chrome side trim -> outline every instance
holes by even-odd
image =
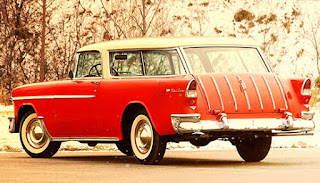
[[[53,141],[53,139],[51,135],[48,131],[43,120],[44,117],[42,116],[38,116],[39,121],[40,119],[41,126],[42,126],[45,133],[46,134],[47,134],[50,141]]]
[[[97,141],[101,142],[110,141],[114,142],[119,141],[119,139],[115,137],[98,138],[91,138],[75,137],[68,137],[66,138],[53,138],[52,141]]]
[[[224,105],[220,91],[216,81],[212,75],[211,77],[212,81],[213,81],[215,86],[217,90],[218,95],[221,103],[222,110],[224,113]]]
[[[274,110],[276,110],[276,107],[273,95],[269,85],[264,75],[263,77],[264,81],[267,87],[272,101]]]
[[[21,100],[25,100],[42,99],[74,99],[79,98],[77,99],[90,98],[95,98],[95,95],[49,95],[47,96],[30,96],[16,97],[12,97],[13,102],[14,101]]]
[[[201,86],[204,92],[206,100],[208,105],[209,113],[211,112],[210,102],[209,101],[208,96],[202,81],[200,77],[198,77],[199,83],[200,81],[200,86]]]
[[[230,91],[232,95],[232,97],[234,101],[235,107],[235,111],[238,111],[238,108],[236,99],[231,85],[227,77],[228,76],[224,76],[226,81],[227,81],[227,83],[229,87]]]
[[[288,110],[288,106],[287,101],[285,97],[284,91],[280,82],[277,76],[274,76],[275,80],[276,80],[280,90],[285,104],[286,110]]]
[[[272,136],[297,136],[314,135],[314,133],[309,131],[303,131],[299,130],[301,131],[292,131],[294,132],[288,131],[272,131]]]
[[[246,100],[247,102],[249,112],[251,109],[250,101],[246,90],[246,86],[244,81],[242,80],[240,76],[237,76],[242,88],[243,89]]]
[[[253,77],[250,75],[250,77],[255,87],[259,100],[261,107],[262,112],[264,107],[263,105],[260,93],[255,81]]]

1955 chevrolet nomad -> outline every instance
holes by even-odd
[[[314,128],[313,113],[309,111],[308,103],[311,97],[311,80],[303,78],[282,78],[277,76],[263,56],[261,51],[255,43],[245,40],[232,38],[190,37],[178,38],[146,38],[106,42],[85,46],[78,51],[74,70],[70,71],[68,80],[30,84],[13,89],[12,98],[14,105],[14,117],[9,118],[9,132],[19,133],[24,150],[32,157],[52,157],[59,149],[61,142],[68,141],[79,141],[93,146],[99,143],[115,143],[120,151],[129,156],[134,155],[142,164],[156,164],[163,158],[167,142],[189,141],[196,146],[204,146],[217,139],[227,140],[237,147],[239,154],[245,161],[254,162],[263,160],[269,152],[272,136],[279,136],[312,134]]]

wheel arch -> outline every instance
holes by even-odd
[[[121,121],[121,124],[122,136],[124,140],[130,137],[125,135],[130,135],[129,133],[131,125],[131,124],[133,121],[132,117],[133,118],[136,112],[140,110],[144,110],[147,114],[150,120],[156,131],[157,131],[156,127],[155,126],[150,113],[146,106],[143,103],[135,101],[128,104],[124,110],[123,113]]]
[[[16,127],[17,127],[15,131],[17,134],[20,130],[20,125],[22,121],[23,116],[28,112],[30,111],[33,112],[37,113],[36,112],[36,111],[33,105],[31,104],[25,104],[21,105],[19,109],[17,114]]]

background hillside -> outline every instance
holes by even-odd
[[[45,47],[44,80],[55,80],[67,77],[67,73],[72,67],[76,50],[85,45],[102,41],[139,37],[170,36],[228,36],[255,39],[261,46],[266,57],[278,74],[285,75],[307,76],[315,80],[319,74],[320,44],[320,13],[317,9],[320,5],[320,0],[253,0],[249,1],[229,0],[196,0],[192,1],[180,0],[159,0],[155,1],[147,0],[68,0],[46,0],[46,33],[42,33],[43,6],[41,1],[23,0],[1,0],[0,5],[0,50],[1,104],[8,101],[10,92],[13,88],[22,84],[40,81],[41,49],[41,37],[45,35]]]

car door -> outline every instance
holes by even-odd
[[[99,52],[83,52],[78,55],[78,62],[76,66],[74,77],[72,80],[68,80],[61,82],[57,85],[56,91],[57,93],[54,100],[54,120],[55,136],[63,138],[64,137],[78,138],[87,137],[93,137],[97,136],[97,121],[96,117],[97,111],[97,107],[96,94],[99,88],[102,76],[101,57]]]

